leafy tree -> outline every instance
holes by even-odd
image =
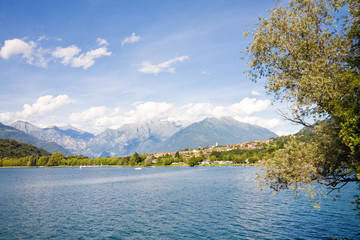
[[[36,163],[39,157],[40,156],[38,156],[34,154],[30,155],[32,156],[28,156],[28,159],[27,166],[36,166]]]
[[[190,157],[187,161],[187,164],[192,167],[198,164],[199,160],[194,156]]]
[[[212,163],[218,160],[216,156],[215,155],[211,155],[213,156],[210,156],[209,161]]]
[[[269,94],[273,94],[276,100],[290,103],[290,114],[281,113],[286,119],[313,129],[316,135],[315,140],[306,143],[294,140],[284,144],[284,149],[278,151],[264,161],[265,174],[259,178],[262,184],[268,185],[276,191],[289,188],[294,189],[295,194],[300,190],[305,190],[313,196],[324,193],[320,190],[314,191],[314,183],[319,183],[331,191],[340,188],[348,182],[360,182],[356,175],[360,173],[360,100],[359,55],[359,15],[360,3],[356,0],[294,0],[289,2],[287,6],[279,6],[269,11],[269,17],[259,19],[259,25],[251,32],[252,42],[247,50],[250,57],[250,68],[248,72],[251,80],[256,81],[267,77],[266,87]],[[311,122],[317,122],[316,126],[312,126]]]
[[[36,166],[45,166],[47,163],[49,159],[49,156],[43,156],[39,158],[38,158],[36,162]]]
[[[64,160],[64,156],[59,152],[55,152],[57,153],[53,153],[50,157],[48,162],[48,166],[56,166],[61,165],[62,161]]]
[[[136,152],[134,154],[130,156],[129,163],[129,165],[134,166],[138,164],[140,161],[141,163],[141,158],[139,154]]]
[[[153,162],[154,156],[152,155],[148,155],[144,161],[144,165],[147,166],[151,166],[152,164],[152,160]]]
[[[163,164],[166,165],[171,165],[173,162],[173,158],[171,157],[167,157],[163,159]]]
[[[211,151],[210,155],[211,156],[209,157],[214,156],[218,159],[219,159],[222,153],[218,151]]]

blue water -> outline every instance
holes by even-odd
[[[316,210],[308,203],[308,199],[301,198],[294,200],[291,192],[285,192],[275,195],[257,189],[257,182],[253,180],[256,167],[200,167],[142,168],[144,169],[106,167],[102,168],[50,168],[0,169],[0,239],[307,239],[354,238],[360,231],[360,220],[352,210],[354,206],[350,204],[352,197],[358,191],[356,185],[348,185],[343,192],[343,197],[335,202],[330,198],[323,200],[321,211]]]

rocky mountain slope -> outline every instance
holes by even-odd
[[[15,128],[10,126],[5,125],[1,123],[0,124],[0,138],[3,139],[13,139],[21,142],[30,144],[43,149],[51,153],[57,152],[61,152],[62,154],[66,156],[70,154],[71,154],[71,152],[59,145],[53,142],[49,142],[42,140]]]
[[[80,154],[92,157],[107,156],[124,156],[133,154],[134,152],[143,153],[147,152],[149,153],[171,151],[187,148],[195,148],[215,145],[217,143],[221,145],[267,139],[271,137],[276,137],[276,134],[264,128],[249,124],[239,122],[232,118],[226,117],[219,118],[221,119],[211,118],[185,126],[174,122],[164,121],[156,119],[137,124],[127,124],[118,129],[108,129],[96,135],[76,129],[72,127],[59,128],[59,127],[40,128],[26,122],[18,121],[10,125],[42,140],[55,142],[75,154]]]
[[[40,128],[31,124],[27,122],[21,121],[17,121],[9,125],[28,134],[48,142],[54,142],[67,149],[73,154],[77,154],[88,155],[92,156],[93,154],[92,150],[87,147],[87,143],[90,139],[95,137],[93,134],[79,130],[75,128],[71,127],[66,127],[60,128],[55,126],[47,128]]]
[[[223,117],[219,119],[215,118],[208,118],[202,121],[194,123],[187,127],[181,130],[159,145],[154,147],[153,152],[175,151],[180,149],[189,148],[196,148],[200,147],[213,146],[217,143],[221,145],[254,141],[259,140],[265,140],[272,137],[277,137],[276,134],[264,128],[246,123],[241,123],[230,117]]]
[[[122,155],[130,155],[136,152],[143,153],[148,151],[153,146],[161,143],[181,129],[181,126],[169,121],[161,121],[157,119],[156,119],[138,124],[127,124],[116,130],[108,129],[99,134],[88,142],[88,146],[96,152],[104,156],[107,155],[111,156]]]

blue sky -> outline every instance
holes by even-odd
[[[239,60],[251,39],[243,39],[243,33],[254,27],[259,16],[265,16],[269,8],[275,7],[276,1],[262,0],[247,1],[243,0],[195,1],[112,1],[108,0],[54,1],[19,1],[1,0],[0,5],[0,117],[0,122],[7,124],[17,120],[25,120],[42,127],[53,125],[72,125],[85,130],[97,132],[107,128],[117,128],[124,124],[139,122],[156,117],[166,120],[179,121],[197,121],[207,117],[232,116],[238,120],[263,126],[279,134],[294,133],[300,128],[285,121],[276,113],[276,109],[286,110],[286,105],[278,103],[271,104],[272,97],[265,95],[264,82],[252,83],[243,72],[247,68],[246,61]]]

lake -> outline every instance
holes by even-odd
[[[360,221],[350,202],[358,191],[356,184],[349,184],[342,193],[342,197],[334,202],[331,197],[323,199],[321,211],[313,208],[305,198],[294,199],[292,192],[283,192],[272,196],[268,190],[262,191],[257,189],[258,183],[253,179],[257,168],[252,166],[236,167],[227,167],[162,167],[137,169],[128,167],[76,168],[26,168],[0,169],[0,239],[305,239],[354,238],[360,231]]]

